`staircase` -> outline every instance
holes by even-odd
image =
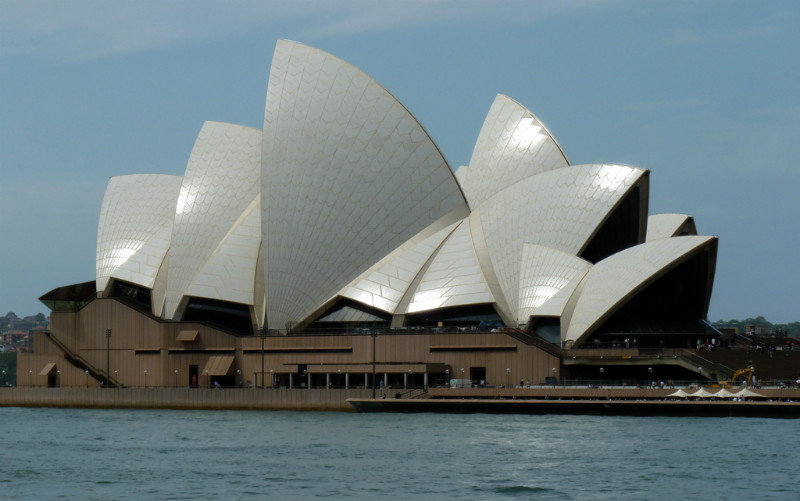
[[[724,364],[713,361],[692,350],[671,348],[659,349],[642,348],[608,349],[577,348],[563,351],[562,364],[567,365],[599,365],[603,364],[636,366],[656,364],[679,366],[714,381],[728,380],[732,377],[734,370]]]
[[[113,387],[123,387],[115,378],[109,376],[107,379],[103,371],[99,370],[86,360],[72,351],[49,331],[45,331],[45,334],[53,343],[57,347],[64,353],[64,358],[74,366],[83,371],[88,371],[89,375],[103,385],[108,380],[108,386]]]
[[[516,329],[510,329],[503,332],[513,338],[527,345],[532,345],[556,357],[561,357],[561,349],[538,336],[534,334],[529,333]]]
[[[417,388],[415,389],[408,390],[400,394],[402,399],[412,399],[421,398],[428,393],[426,388]]]
[[[681,366],[717,381],[729,380],[732,376],[735,370],[720,363],[714,362],[690,350],[682,349],[678,357]]]

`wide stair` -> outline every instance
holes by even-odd
[[[654,364],[680,366],[705,378],[714,381],[730,380],[735,370],[717,361],[711,360],[692,350],[671,348],[607,348],[580,348],[563,350],[562,364],[567,365],[650,365]]]
[[[75,367],[86,372],[93,378],[100,383],[105,385],[108,380],[108,387],[120,387],[124,386],[119,381],[95,367],[89,362],[71,350],[55,336],[50,332],[46,330],[45,334],[52,342],[55,346],[63,352],[65,360],[69,362]]]
[[[414,389],[407,390],[399,394],[401,399],[411,399],[424,398],[427,394],[427,388],[416,388]]]
[[[557,346],[543,339],[537,335],[517,329],[509,329],[504,331],[504,333],[517,340],[527,345],[535,346],[552,355],[557,357],[561,357],[561,349]]]
[[[728,381],[733,375],[735,370],[721,363],[712,361],[695,352],[686,349],[682,349],[676,360],[678,360],[678,365],[698,373],[703,376],[705,376],[712,380],[719,381]]]

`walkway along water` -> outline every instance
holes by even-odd
[[[0,406],[34,407],[140,408],[187,409],[220,409],[336,411],[469,412],[609,414],[664,415],[745,415],[800,417],[800,389],[759,389],[765,399],[734,402],[728,400],[700,401],[667,399],[674,389],[617,387],[613,388],[547,387],[527,388],[432,388],[427,391],[386,389],[375,399],[371,399],[371,389],[228,389],[180,388],[0,388]]]

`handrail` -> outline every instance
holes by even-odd
[[[116,301],[121,304],[138,312],[159,323],[174,323],[163,319],[153,314],[149,307],[129,298],[125,297],[114,296],[109,298]],[[238,331],[227,326],[204,320],[192,320],[183,322],[188,323],[192,323],[202,325],[231,335],[235,337],[249,337],[254,335],[250,332],[246,332]]]
[[[630,356],[629,353],[635,353],[633,357],[643,357],[647,358],[662,357],[675,357],[680,358],[689,362],[695,367],[701,367],[710,374],[714,373],[721,379],[729,378],[733,374],[734,370],[723,364],[709,360],[691,350],[680,348],[667,348],[663,349],[630,347],[632,348],[616,348],[621,352],[618,356]],[[585,348],[575,348],[563,351],[564,357],[572,357],[579,356],[583,357],[602,356],[609,356],[613,357],[617,355],[607,353],[608,349],[605,350],[591,347]]]
[[[701,365],[711,366],[715,371],[720,379],[731,377],[735,369],[728,367],[723,364],[709,360],[690,350],[682,349],[682,356],[691,360],[695,363],[699,363]]]
[[[558,347],[550,343],[534,334],[529,333],[516,329],[507,329],[502,332],[527,345],[535,346],[552,355],[558,357],[562,355],[562,350]]]
[[[91,376],[95,379],[101,382],[105,378],[113,387],[121,387],[122,385],[115,379],[109,376],[103,376],[103,372],[95,367],[90,363],[79,355],[73,352],[62,342],[49,331],[44,331],[45,335],[64,353],[65,359],[71,363],[74,366],[80,369],[88,370]]]
[[[413,389],[407,390],[400,394],[402,399],[412,399],[419,398],[427,393],[427,388],[417,388]]]

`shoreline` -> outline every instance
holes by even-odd
[[[800,402],[777,402],[747,401],[743,402],[721,401],[657,400],[613,400],[609,399],[587,400],[499,399],[350,399],[347,401],[359,412],[391,412],[414,413],[426,412],[449,413],[532,414],[540,415],[553,414],[624,416],[745,417],[787,418],[800,418]]]
[[[613,387],[603,388],[542,386],[530,388],[435,388],[413,390],[389,389],[377,392],[378,398],[372,399],[372,389],[358,388],[271,389],[149,388],[74,388],[18,387],[0,389],[0,407],[39,407],[125,409],[238,410],[327,411],[350,412],[413,412],[628,415],[723,416],[782,417],[800,418],[800,389],[759,389],[765,398],[737,402],[729,400],[683,400],[666,398],[674,389]]]

